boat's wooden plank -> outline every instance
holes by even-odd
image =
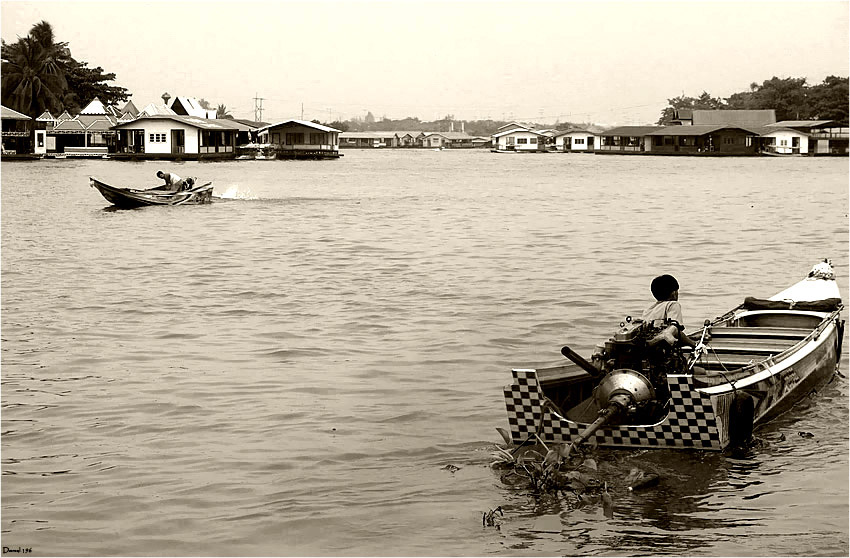
[[[747,337],[762,338],[801,339],[807,336],[812,330],[808,328],[761,327],[715,327],[711,329],[711,334],[713,338],[724,337]]]

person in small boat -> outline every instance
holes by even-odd
[[[675,322],[676,330],[673,334],[674,340],[678,340],[681,344],[694,348],[698,343],[684,333],[682,310],[681,305],[678,301],[679,284],[673,276],[667,274],[656,277],[651,284],[651,291],[657,301],[645,310],[641,317],[646,322],[653,322],[657,320],[664,322],[670,321]]]
[[[175,173],[168,173],[158,169],[156,176],[164,181],[164,189],[179,191],[183,189],[185,185],[185,181]]]

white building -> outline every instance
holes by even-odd
[[[144,110],[138,119],[120,123],[113,128],[118,132],[117,153],[133,153],[151,155],[164,155],[181,156],[185,155],[218,157],[233,156],[238,129],[226,119],[208,119],[188,116],[170,115],[147,115]]]
[[[545,134],[525,128],[518,128],[514,127],[498,132],[492,136],[493,144],[493,148],[497,151],[532,152],[535,151],[545,151],[547,137]]]
[[[592,152],[597,142],[595,134],[587,130],[579,129],[575,129],[559,133],[555,135],[555,144],[557,151],[570,152]]]

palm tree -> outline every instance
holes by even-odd
[[[216,111],[216,118],[224,118],[231,119],[234,118],[230,115],[228,110],[224,104],[219,104]]]
[[[62,100],[67,86],[64,65],[71,56],[64,43],[54,43],[53,32],[49,23],[43,21],[34,26],[29,35],[12,44],[2,43],[2,94],[3,104],[31,116],[37,116],[45,110],[60,112],[63,108]]]

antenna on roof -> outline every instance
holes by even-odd
[[[265,99],[257,97],[258,93],[255,93],[254,103],[254,116],[255,122],[262,122],[262,110],[263,112],[262,101]]]

